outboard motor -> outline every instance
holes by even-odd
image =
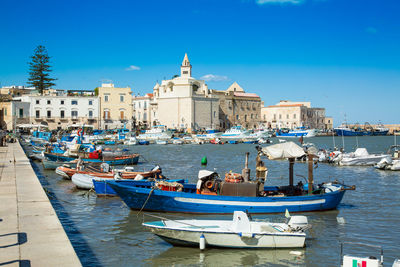
[[[304,231],[311,227],[308,224],[308,220],[306,216],[291,216],[289,221],[288,223],[289,227],[295,230],[296,231]]]

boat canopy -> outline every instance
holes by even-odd
[[[299,146],[293,142],[284,142],[286,143],[281,143],[269,146],[262,148],[262,152],[266,155],[267,155],[269,159],[275,159],[296,158],[301,157],[306,154],[305,153],[302,147]]]
[[[208,177],[214,174],[215,172],[207,170],[200,170],[198,174],[198,179],[200,180],[204,178]]]

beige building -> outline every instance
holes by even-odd
[[[292,129],[297,127],[304,126],[312,128],[322,129],[326,129],[325,110],[324,108],[312,108],[310,102],[294,102],[283,100],[275,105],[264,107],[261,110],[262,121],[264,125],[269,128],[288,128]],[[332,123],[333,125],[333,119],[331,119]]]
[[[325,122],[324,120],[325,125],[325,129],[333,129],[333,117],[325,117]]]
[[[125,125],[127,128],[131,128],[132,114],[132,92],[130,87],[120,88],[114,87],[114,84],[110,83],[105,83],[100,87],[98,87],[98,93],[100,105],[100,129],[110,129],[121,128]]]
[[[198,130],[208,128],[215,128],[219,126],[219,99],[211,94],[207,86],[203,80],[198,80],[192,77],[192,68],[186,53],[181,66],[181,75],[170,80],[163,80],[160,85],[157,83],[153,89],[154,100],[151,104],[151,113],[152,125],[157,124],[165,125],[169,128],[180,129],[184,129],[188,131]]]
[[[0,129],[7,130],[14,130],[17,125],[22,124],[28,124],[30,121],[29,112],[30,102],[24,102],[20,101],[12,100],[11,96],[5,95],[0,95]]]
[[[250,129],[254,129],[258,128],[261,116],[261,101],[260,97],[256,94],[252,93],[246,93],[235,81],[228,89],[224,91],[212,90],[212,94],[219,98],[219,119],[220,123],[219,126],[221,130],[223,130],[235,126],[240,125],[245,128]]]

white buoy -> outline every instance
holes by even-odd
[[[290,251],[289,254],[299,256],[303,255],[302,254],[302,252],[300,251]]]
[[[204,250],[206,245],[205,238],[203,234],[202,233],[200,237],[199,244],[200,250]]]
[[[345,224],[345,219],[342,217],[337,217],[337,222],[340,224]]]

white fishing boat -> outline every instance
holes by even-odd
[[[205,246],[216,247],[243,248],[300,248],[305,246],[305,241],[306,235],[305,230],[309,228],[307,217],[303,216],[291,216],[289,223],[275,223],[263,221],[251,221],[246,213],[242,211],[235,211],[233,215],[233,220],[166,220],[142,223],[155,234],[167,242],[174,245],[193,246],[199,246],[203,250]]]
[[[182,139],[178,138],[173,138],[172,143],[175,145],[180,145],[184,144],[184,141]]]
[[[124,142],[125,145],[135,145],[137,144],[137,140],[135,136],[131,136],[127,138]]]
[[[220,137],[223,139],[240,139],[248,137],[249,133],[249,131],[240,126],[234,126],[224,132]]]
[[[194,137],[198,139],[204,140],[208,140],[216,138],[222,135],[222,133],[215,129],[207,128],[205,133],[200,133],[195,135]]]
[[[357,148],[355,152],[345,153],[340,154],[335,160],[339,165],[346,166],[372,166],[376,164],[382,160],[383,159],[390,159],[390,156],[386,154],[369,154],[366,148]]]
[[[374,166],[375,168],[383,170],[400,171],[400,146],[398,145],[394,145],[389,148],[388,153],[388,154],[393,156],[385,158],[384,158],[380,161]]]
[[[166,140],[156,140],[156,144],[161,145],[167,145],[168,143],[168,141]]]
[[[154,126],[150,129],[145,131],[146,132],[137,136],[137,139],[142,140],[150,141],[153,140],[167,140],[171,138],[171,134],[170,132],[166,130],[166,126],[162,125],[156,125],[158,126]]]
[[[384,258],[383,257],[383,250],[381,246],[362,243],[356,242],[340,242],[340,266],[343,267],[383,267]],[[375,249],[375,256],[362,257],[349,255],[344,252],[344,244],[346,244],[347,250],[350,246],[358,249],[361,247],[370,248],[367,250]],[[395,259],[391,267],[400,267],[400,259]],[[378,250],[380,255],[376,255],[376,250]]]

